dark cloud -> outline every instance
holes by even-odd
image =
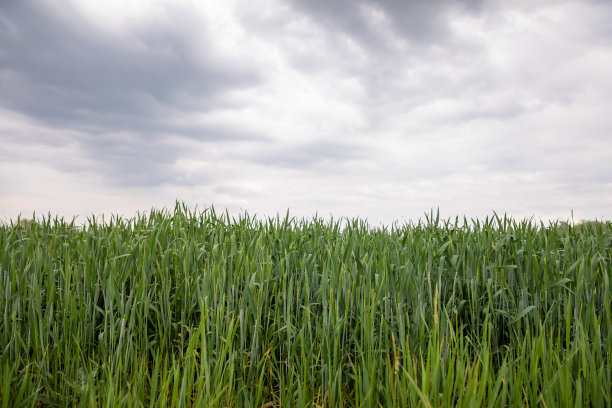
[[[446,41],[449,37],[448,22],[449,13],[459,10],[475,12],[482,8],[483,0],[435,0],[431,1],[411,0],[354,1],[350,0],[312,0],[308,1],[298,0],[288,1],[295,9],[307,14],[317,23],[332,31],[341,32],[349,36],[373,51],[389,49],[385,39],[376,28],[377,21],[389,28],[399,38],[407,40],[414,45],[433,45],[437,43]]]
[[[166,7],[166,18],[135,26],[130,32],[119,40],[95,27],[72,7],[36,1],[16,1],[8,0],[0,6],[0,85],[3,90],[0,96],[0,105],[22,112],[39,121],[51,126],[108,131],[109,129],[147,131],[170,130],[165,119],[178,112],[201,111],[219,107],[222,103],[218,97],[225,89],[255,85],[259,80],[258,73],[218,59],[214,53],[205,54],[211,43],[208,38],[193,38],[194,33],[186,29],[203,23],[192,19],[188,10]]]
[[[178,7],[165,7],[165,18],[137,24],[120,40],[94,26],[70,4],[8,0],[0,5],[0,106],[22,113],[43,126],[58,129],[52,137],[28,134],[21,142],[54,145],[70,143],[81,154],[92,160],[97,171],[106,176],[111,184],[138,186],[154,186],[166,183],[187,184],[206,183],[208,176],[186,178],[172,167],[177,159],[190,152],[171,144],[176,135],[206,142],[230,141],[258,137],[254,134],[216,126],[202,125],[178,118],[227,107],[222,97],[224,91],[252,86],[260,81],[260,75],[250,67],[245,68],[206,51],[212,47],[211,40],[188,30],[203,23],[191,17],[189,11]],[[43,158],[62,171],[79,172],[81,167],[52,156]],[[73,131],[72,137],[63,135],[63,130]]]

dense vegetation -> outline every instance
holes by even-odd
[[[358,220],[339,221],[280,219],[258,220],[245,214],[237,220],[209,209],[197,213],[177,204],[174,212],[154,211],[127,221],[114,217],[109,223],[92,219],[83,227],[51,218],[0,226],[0,398],[2,407],[23,406],[296,406],[600,406],[611,406],[612,297],[610,288],[612,233],[611,222],[541,225],[494,216],[482,221],[442,220],[432,213],[423,223],[375,229]]]

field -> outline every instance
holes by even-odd
[[[153,211],[130,220],[114,218],[107,222],[92,219],[83,227],[52,217],[0,226],[0,406],[278,407],[325,406],[331,407],[574,406],[611,406],[612,328],[611,262],[612,222],[538,224],[495,216],[482,220],[441,220],[434,212],[417,224],[374,229],[361,220],[297,220],[290,217],[260,220],[245,214],[236,219],[208,208],[197,213],[178,203],[174,211]]]

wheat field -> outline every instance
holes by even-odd
[[[2,407],[100,406],[143,407],[400,407],[611,406],[612,315],[611,276],[612,222],[538,224],[494,215],[483,220],[441,219],[433,211],[421,222],[373,229],[363,220],[295,219],[288,216],[262,220],[246,214],[236,217],[207,208],[196,212],[178,202],[174,210],[152,211],[127,220],[116,217],[105,223],[92,217],[83,227],[49,216],[25,223],[22,219],[0,227],[0,398]]]

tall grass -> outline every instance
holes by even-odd
[[[279,218],[260,221],[246,214],[236,218],[207,209],[195,213],[179,203],[173,212],[153,211],[130,220],[114,218],[107,223],[92,218],[82,229],[61,219],[43,218],[35,223],[18,222],[0,227],[0,398],[2,407],[65,406],[212,407],[377,406],[548,406],[611,406],[612,299],[610,291],[612,223],[598,222],[577,226],[562,224],[541,225],[494,216],[483,220],[442,220],[434,213],[420,224],[374,229],[359,220],[332,221]]]

